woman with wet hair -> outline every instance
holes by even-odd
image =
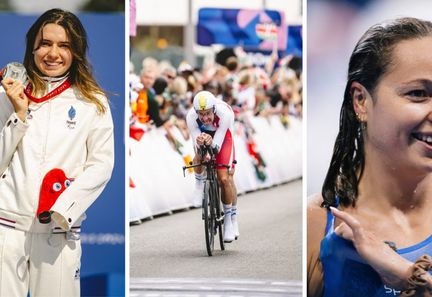
[[[94,78],[87,57],[87,35],[79,19],[72,13],[58,9],[52,9],[41,15],[27,32],[24,66],[29,80],[25,82],[4,75],[0,92],[0,235],[0,296],[59,296],[80,296],[80,269],[81,247],[80,237],[81,223],[86,217],[85,212],[100,194],[110,178],[114,160],[113,125],[108,100]]]
[[[354,49],[349,62],[348,77],[341,109],[339,131],[330,165],[321,193],[310,198],[308,205],[308,241],[307,248],[308,270],[308,296],[351,296],[431,296],[432,281],[431,277],[432,231],[432,140],[432,23],[414,18],[402,18],[372,26],[361,38]]]

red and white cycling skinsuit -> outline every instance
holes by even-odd
[[[234,169],[235,152],[233,138],[234,114],[232,109],[228,104],[221,100],[217,100],[215,106],[215,115],[213,123],[207,126],[206,126],[199,120],[197,112],[192,108],[187,115],[187,126],[193,138],[195,146],[195,150],[198,146],[196,142],[197,137],[203,132],[212,136],[213,140],[212,147],[218,147],[218,152],[216,159],[217,164],[229,165]],[[218,166],[218,169],[225,169],[221,166]]]

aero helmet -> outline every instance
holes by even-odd
[[[207,91],[199,91],[195,96],[193,100],[193,104],[195,111],[205,110],[210,109],[215,109],[216,99],[215,97],[211,92]]]

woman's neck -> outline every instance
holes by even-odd
[[[42,79],[46,82],[51,84],[52,83],[60,82],[64,80],[69,76],[69,72],[66,73],[60,76],[55,77],[45,76],[41,76]]]
[[[390,206],[401,210],[406,211],[419,207],[432,209],[432,202],[425,203],[432,198],[432,172],[426,172],[410,170],[386,161],[385,157],[376,155],[373,153],[366,153],[366,158],[364,170],[362,177],[359,183],[359,203],[366,203],[379,208],[389,209]]]

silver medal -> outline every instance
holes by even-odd
[[[20,80],[23,85],[27,82],[28,78],[27,77],[27,73],[25,67],[21,64],[16,62],[12,62],[8,64],[7,64],[3,71],[3,75],[2,73],[3,79],[4,79],[9,77],[15,80]]]

